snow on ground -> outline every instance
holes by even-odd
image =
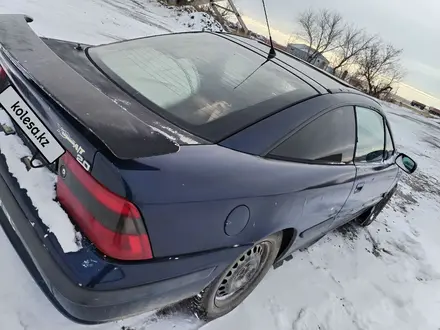
[[[409,110],[387,104],[386,109],[400,150],[406,152],[418,161],[419,169],[414,176],[403,176],[400,190],[375,223],[367,229],[347,226],[331,234],[306,251],[295,253],[293,259],[282,267],[271,272],[245,302],[229,315],[205,325],[191,317],[175,315],[161,318],[153,313],[149,313],[118,322],[90,327],[99,330],[133,329],[140,330],[190,329],[215,330],[281,330],[352,329],[375,330],[381,329],[436,330],[440,328],[440,244],[438,237],[440,230],[440,190],[437,179],[440,175],[440,124],[438,120],[426,118]],[[146,0],[22,0],[1,0],[0,13],[26,13],[34,17],[33,28],[41,35],[97,44],[119,39],[188,29],[188,14],[171,10]],[[53,329],[74,330],[90,328],[71,323],[56,311],[33,281],[4,234],[0,230],[0,257],[3,263],[0,285],[0,316],[2,329]],[[192,28],[200,28],[199,23],[194,23]]]
[[[201,12],[195,12],[190,14],[180,15],[178,19],[179,24],[194,30],[203,30],[222,31],[223,29],[220,24],[216,21],[210,16],[205,13]]]
[[[46,168],[36,168],[31,171],[27,171],[25,164],[20,159],[32,154],[17,135],[6,135],[3,131],[0,134],[0,147],[1,153],[5,156],[9,171],[16,177],[21,188],[26,190],[28,195],[32,201],[34,206],[38,211],[40,217],[48,228],[57,238],[64,252],[73,252],[79,249],[79,234],[75,230],[67,215],[58,203],[54,201],[55,195],[54,187],[56,183],[56,175],[52,173]],[[5,111],[0,111],[0,123],[12,127],[12,121]]]
[[[184,10],[178,11],[169,9],[152,0],[24,0],[0,0],[0,13],[27,14],[35,20],[30,26],[41,36],[77,41],[82,43],[97,44],[150,35],[201,29],[203,27],[209,30],[218,31],[222,30],[221,26],[210,16],[202,13],[189,13]]]

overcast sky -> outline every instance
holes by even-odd
[[[407,72],[404,82],[435,97],[437,100],[431,99],[433,105],[440,106],[440,0],[307,0],[265,0],[271,25],[275,28],[287,34],[293,32],[295,28],[295,22],[299,13],[309,8],[319,9],[326,8],[338,11],[346,21],[354,23],[373,34],[380,34],[384,40],[391,43],[395,46],[404,50],[403,63]],[[234,0],[243,14],[261,22],[264,20],[262,4],[257,0]],[[431,98],[420,96],[426,102]],[[403,86],[403,90],[410,89]]]

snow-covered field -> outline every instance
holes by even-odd
[[[4,233],[0,229],[0,257],[3,265],[0,277],[0,329],[52,329],[75,330],[82,329],[137,330],[196,329],[201,326],[203,330],[287,330],[372,329],[427,330],[440,328],[440,241],[437,236],[440,231],[440,188],[437,180],[440,176],[440,123],[393,105],[385,105],[400,150],[406,152],[418,161],[419,169],[415,175],[404,177],[398,194],[370,228],[362,229],[350,226],[331,234],[307,251],[295,253],[293,260],[269,274],[245,302],[229,315],[205,325],[193,318],[182,315],[159,317],[151,313],[114,323],[90,327],[80,326],[69,321],[59,314],[36,285],[19,259]],[[191,29],[200,29],[207,24],[219,28],[210,19],[197,13],[176,12],[146,0],[0,0],[0,13],[27,13],[35,19],[32,26],[40,35],[94,44],[133,37]]]

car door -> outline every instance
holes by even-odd
[[[291,164],[291,170],[302,176],[306,174],[307,178],[301,177],[301,181],[308,183],[304,188],[292,195],[296,201],[301,200],[303,205],[302,214],[295,213],[290,216],[299,235],[295,245],[300,244],[326,232],[345,203],[352,189],[356,175],[356,171],[353,161],[355,142],[355,126],[354,107],[343,107],[328,111],[294,133],[270,152],[266,157]],[[299,168],[298,163],[307,164],[306,172],[302,164],[302,171],[298,172]]]
[[[357,106],[356,111],[357,139],[354,161],[357,172],[353,191],[343,209],[338,216],[338,222],[342,222],[350,219],[379,202],[391,188],[395,181],[398,172],[398,168],[395,164],[395,150],[390,131],[386,120],[379,111],[363,107]]]

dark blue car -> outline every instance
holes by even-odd
[[[13,122],[15,127],[3,128],[5,135],[15,131],[29,148],[29,155],[21,160],[30,172],[37,166],[45,166],[56,175],[56,200],[67,213],[76,230],[82,234],[82,248],[75,252],[65,253],[56,237],[39,217],[31,200],[8,169],[5,157],[0,156],[0,220],[5,231],[36,281],[61,312],[77,322],[94,323],[117,319],[190,298],[192,307],[201,318],[212,319],[228,313],[245,299],[272,266],[279,267],[296,250],[309,246],[337,227],[353,220],[365,226],[372,222],[395,191],[400,171],[413,173],[417,164],[406,155],[397,153],[389,124],[378,102],[302,61],[278,51],[275,58],[266,58],[270,48],[256,41],[227,34],[189,33],[149,37],[94,47],[51,39],[40,39],[29,27],[30,18],[18,15],[0,15],[0,103]],[[84,262],[92,260],[92,265],[84,268]]]

